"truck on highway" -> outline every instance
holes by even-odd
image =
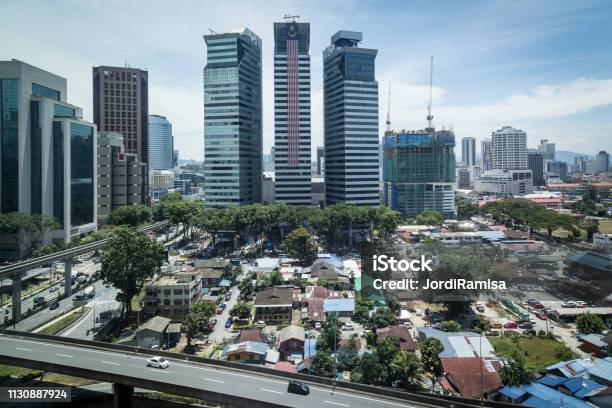
[[[74,303],[85,302],[95,296],[95,290],[94,286],[88,286],[88,287],[78,293],[73,297],[73,301]]]

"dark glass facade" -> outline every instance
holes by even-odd
[[[46,97],[59,101],[60,99],[60,91],[52,89],[48,87],[34,83],[32,83],[32,95],[35,96]]]
[[[71,161],[71,226],[76,226],[94,222],[94,157],[93,155],[94,149],[93,127],[71,122],[70,127]]]
[[[14,79],[1,79],[0,84],[0,167],[1,209],[1,213],[17,212],[19,209],[19,195],[18,176],[19,172],[18,151],[18,115],[19,109],[18,86],[18,80]]]
[[[70,107],[58,104],[54,104],[54,117],[59,117],[74,118],[76,114],[75,109]]]
[[[53,121],[53,141],[52,145],[53,151],[53,215],[60,224],[60,225],[64,225],[64,124],[59,121]]]
[[[30,162],[31,172],[31,214],[42,214],[42,208],[42,135],[41,112],[41,103],[38,101],[30,101],[30,127],[31,131],[30,138],[30,154],[31,158]]]

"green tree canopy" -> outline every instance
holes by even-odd
[[[317,254],[317,248],[311,236],[305,228],[301,227],[290,232],[283,242],[283,246],[286,250],[289,257],[296,259],[304,266],[311,265],[316,260]]]
[[[152,214],[150,208],[141,204],[136,205],[128,205],[120,207],[110,213],[107,221],[111,225],[125,225],[134,227],[150,222]]]
[[[434,210],[426,210],[417,215],[414,222],[418,225],[431,225],[438,226],[442,225],[444,219],[443,215],[439,212]]]
[[[441,330],[447,332],[457,332],[461,330],[461,325],[455,321],[453,320],[445,320],[440,323],[438,327]]]
[[[533,372],[526,367],[522,359],[517,354],[506,361],[506,364],[501,369],[500,374],[500,378],[503,384],[507,386],[518,386],[530,383],[535,377]]]
[[[599,333],[603,332],[607,328],[601,317],[597,315],[588,312],[580,315],[576,318],[576,328],[578,333],[583,333],[587,334],[592,333]]]

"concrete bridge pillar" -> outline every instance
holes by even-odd
[[[64,291],[65,297],[69,297],[71,296],[72,274],[72,258],[70,259],[65,261],[64,284],[65,282]]]
[[[17,273],[11,276],[12,284],[11,292],[12,298],[12,318],[14,323],[19,322],[21,318],[21,281],[22,273]]]
[[[113,408],[132,408],[132,400],[134,389],[134,387],[120,384],[113,384]]]

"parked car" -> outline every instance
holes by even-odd
[[[345,331],[350,331],[354,330],[354,327],[352,323],[348,323],[343,326],[342,325],[342,330]]]
[[[477,305],[476,308],[478,312],[483,313],[485,312],[485,308],[484,305]]]
[[[223,308],[219,307],[218,307],[214,310],[216,310],[216,314],[222,314],[224,310]]]
[[[530,316],[529,319],[530,323],[535,324],[536,324],[536,320],[534,316]]]
[[[492,324],[491,322],[491,327],[497,329],[502,328],[502,324],[498,322],[493,322]]]
[[[231,300],[231,294],[229,293],[227,293],[224,298],[225,301],[227,301]]]
[[[510,322],[506,322],[503,326],[504,329],[514,329],[518,328],[518,327],[517,323],[513,321],[508,321]]]
[[[227,305],[224,303],[223,303],[218,306],[224,310],[226,309]]]
[[[230,328],[233,322],[232,318],[230,317],[226,320],[225,327],[226,328]]]
[[[164,369],[168,367],[169,365],[168,361],[165,358],[156,356],[150,358],[146,360],[147,364],[147,366],[151,367]]]
[[[304,395],[308,395],[309,393],[309,386],[302,382],[303,381],[293,380],[289,380],[287,392],[292,393]]]
[[[254,327],[259,328],[264,328],[266,325],[264,321],[262,320],[257,321],[254,325]]]
[[[533,329],[533,324],[529,322],[525,322],[520,324],[519,323],[519,328],[524,329]]]
[[[535,336],[537,335],[536,330],[532,329],[525,329],[527,330],[523,330],[522,334],[528,336]]]
[[[319,322],[315,322],[314,328],[316,329],[314,330],[320,330],[321,328],[321,323]]]
[[[496,330],[491,330],[487,332],[486,331],[486,336],[500,336],[500,332]]]
[[[567,302],[562,302],[561,305],[562,308],[573,308],[577,307],[577,306],[576,302],[572,301],[565,301]]]
[[[536,317],[537,317],[542,320],[547,320],[547,317],[545,313],[543,312],[538,312],[536,313]]]
[[[584,308],[588,307],[588,304],[586,302],[582,301],[578,301],[577,303],[576,301],[576,306],[579,308]]]

